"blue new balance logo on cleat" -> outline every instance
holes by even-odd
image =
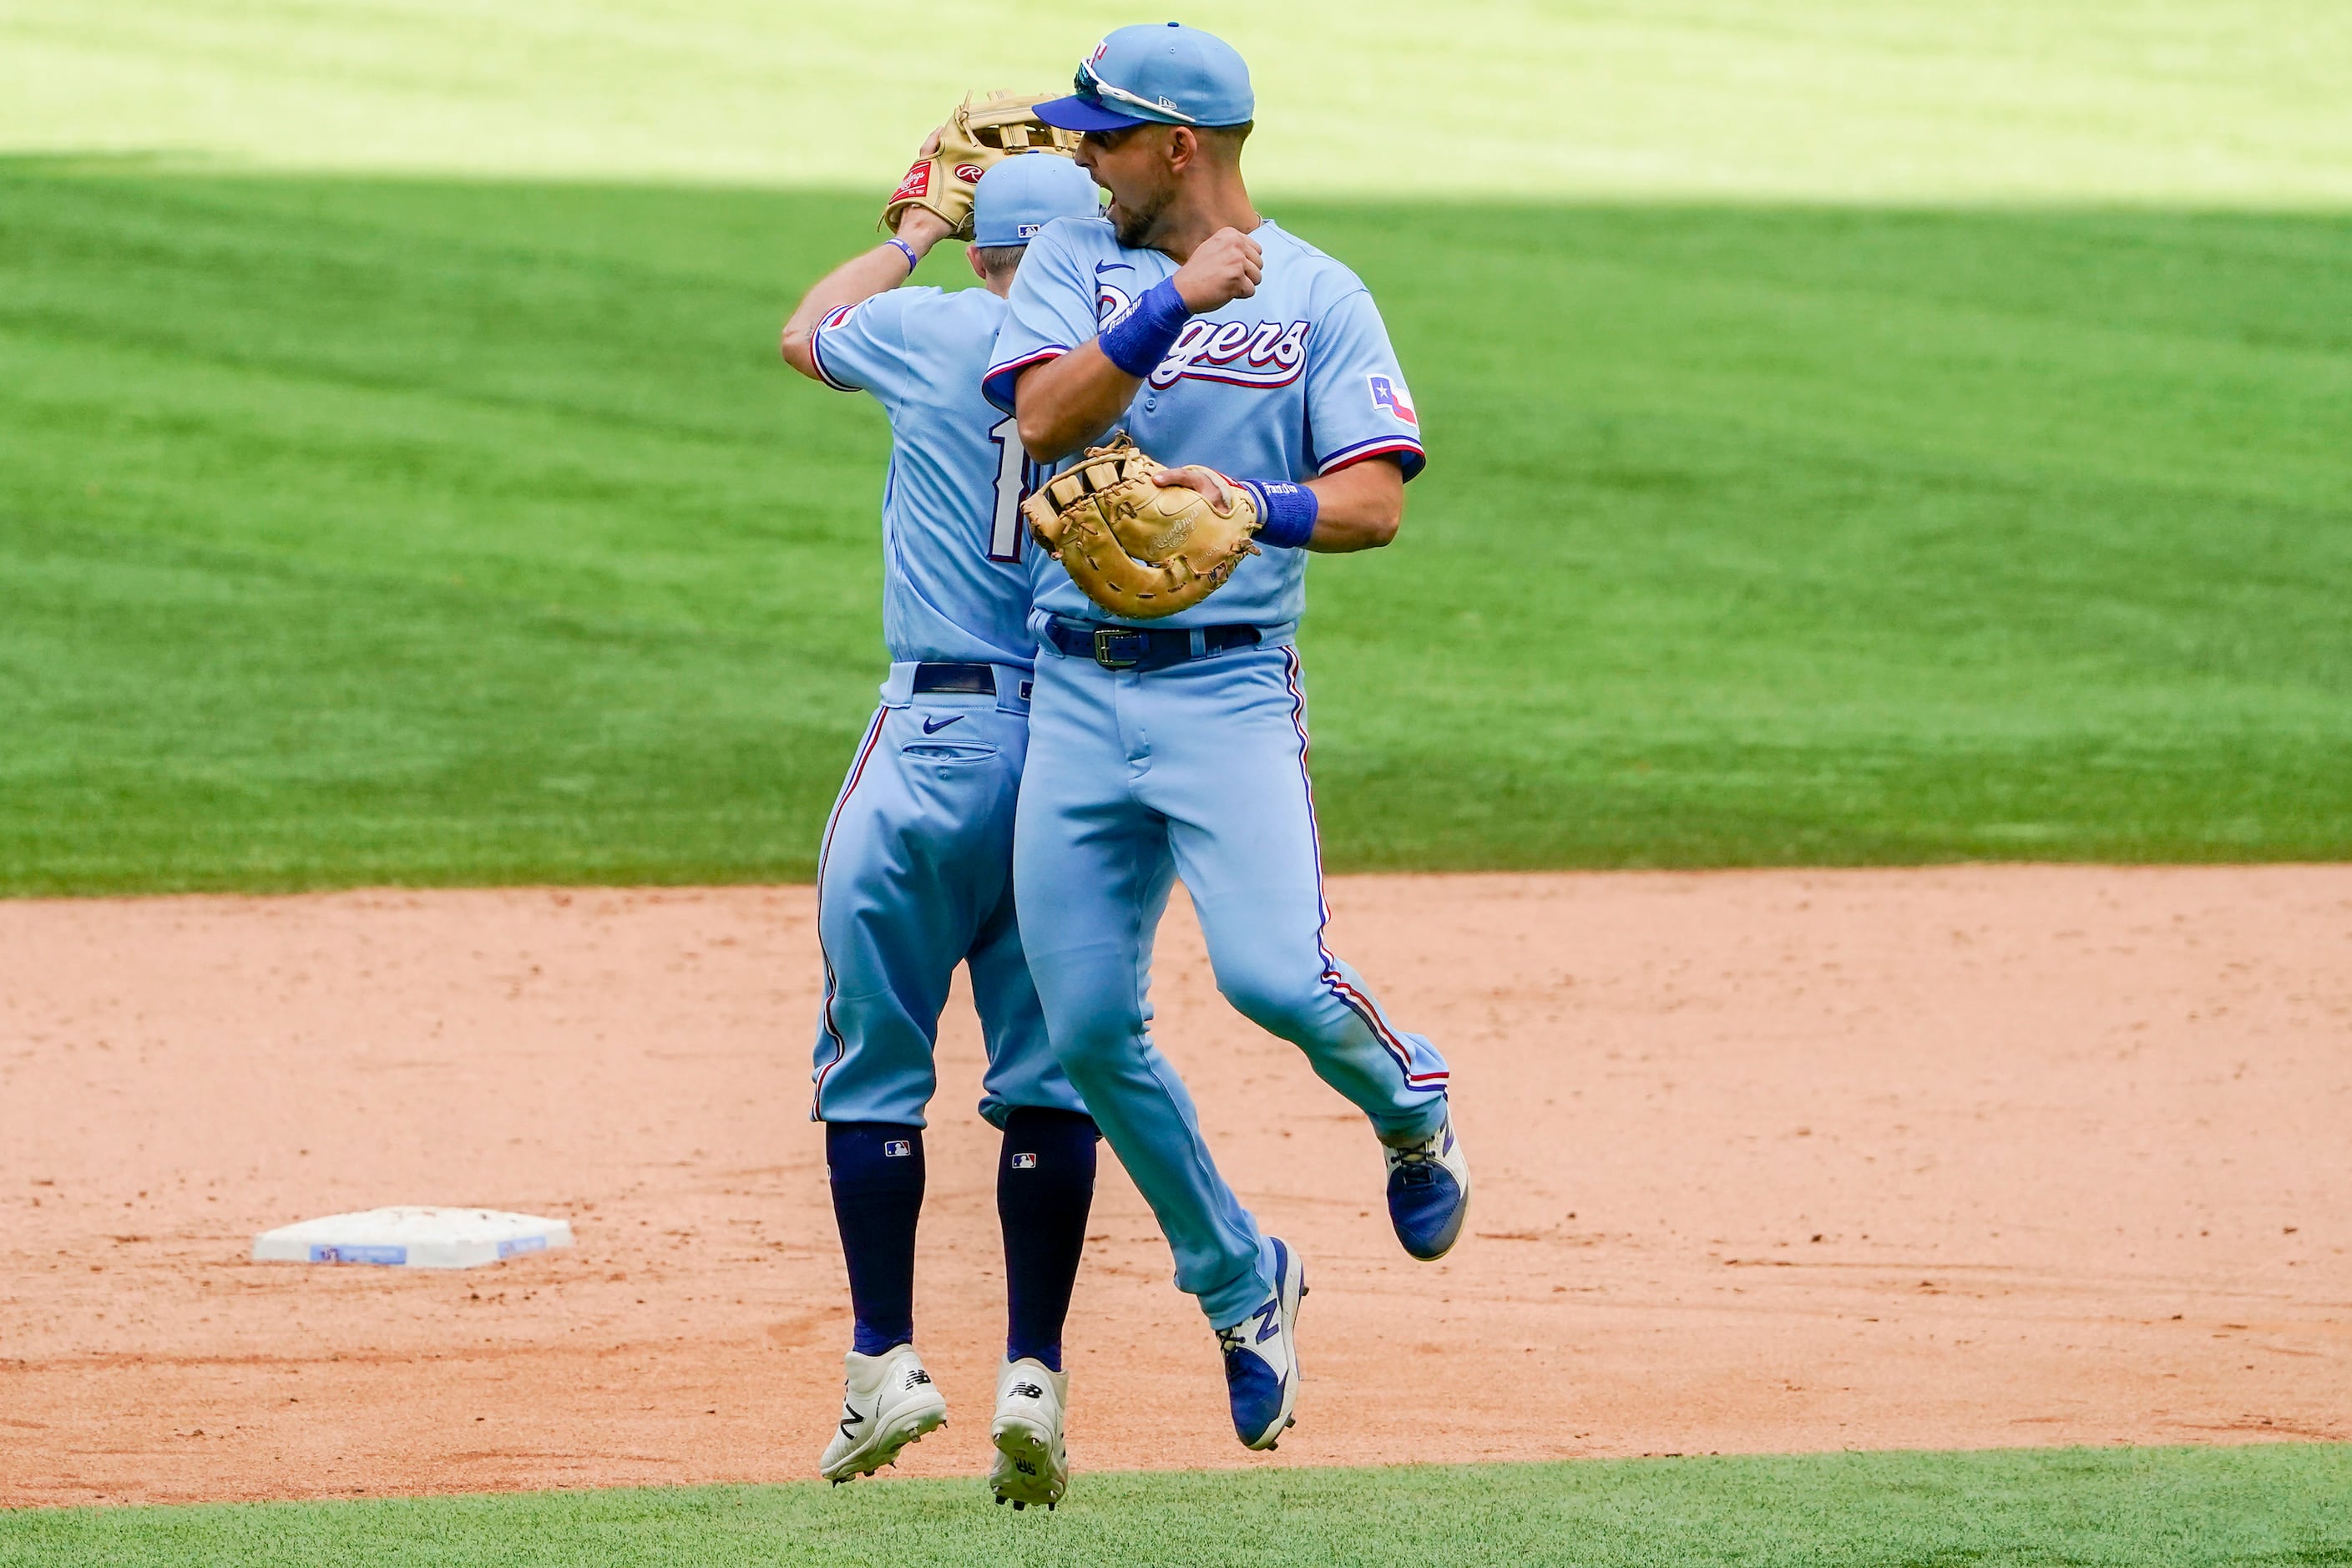
[[[1297,1393],[1298,1365],[1292,1336],[1299,1302],[1305,1292],[1303,1271],[1285,1243],[1273,1238],[1276,1294],[1239,1323],[1219,1331],[1232,1416],[1238,1437],[1251,1449],[1269,1449],[1291,1424]]]
[[[1255,1314],[1261,1321],[1262,1325],[1254,1342],[1262,1343],[1278,1334],[1280,1331],[1279,1316],[1280,1305],[1278,1300],[1269,1300]]]

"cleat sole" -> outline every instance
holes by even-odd
[[[1026,1420],[1016,1416],[1000,1418],[992,1429],[992,1440],[1000,1458],[998,1471],[990,1479],[1003,1500],[1010,1500],[1017,1510],[1034,1505],[1053,1508],[1067,1483],[1066,1463],[1056,1467],[1049,1436]]]
[[[895,1468],[905,1448],[945,1425],[944,1414],[935,1409],[916,1413],[902,1425],[882,1433],[864,1455],[844,1459],[847,1468],[842,1475],[824,1477],[838,1485],[857,1475],[871,1479],[883,1468]]]

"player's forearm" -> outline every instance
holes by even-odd
[[[814,379],[821,378],[810,342],[823,317],[842,306],[855,304],[905,283],[923,256],[950,231],[943,221],[923,208],[910,208],[901,221],[897,238],[858,254],[824,275],[806,292],[783,328],[780,347],[783,358],[798,372]]]
[[[1401,467],[1387,458],[1371,458],[1307,483],[1318,502],[1313,532],[1303,548],[1318,552],[1345,552],[1382,547],[1391,542],[1400,528],[1403,510],[1403,479]]]
[[[1262,275],[1262,248],[1245,234],[1228,226],[1200,244],[1173,275],[1143,292],[1123,314],[1087,344],[1023,374],[1015,389],[1017,428],[1031,457],[1045,461],[1058,460],[1101,436],[1125,412],[1146,375],[1160,365],[1192,317],[1254,294]],[[1255,214],[1244,214],[1255,227]]]
[[[1101,437],[1124,414],[1142,382],[1112,363],[1094,340],[1023,373],[1015,385],[1015,409],[1019,436],[1032,458],[1053,462]]]

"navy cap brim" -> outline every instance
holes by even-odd
[[[1047,126],[1080,132],[1117,131],[1148,123],[1144,117],[1118,113],[1083,97],[1073,95],[1037,103],[1031,111]]]

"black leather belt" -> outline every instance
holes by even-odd
[[[1048,639],[1066,656],[1088,658],[1106,669],[1146,671],[1166,668],[1234,648],[1255,646],[1262,640],[1256,626],[1225,625],[1197,628],[1133,628],[1066,621],[1056,617],[1048,624]]]
[[[916,694],[937,693],[959,693],[995,696],[997,689],[993,668],[986,664],[949,663],[918,663],[910,689]]]

